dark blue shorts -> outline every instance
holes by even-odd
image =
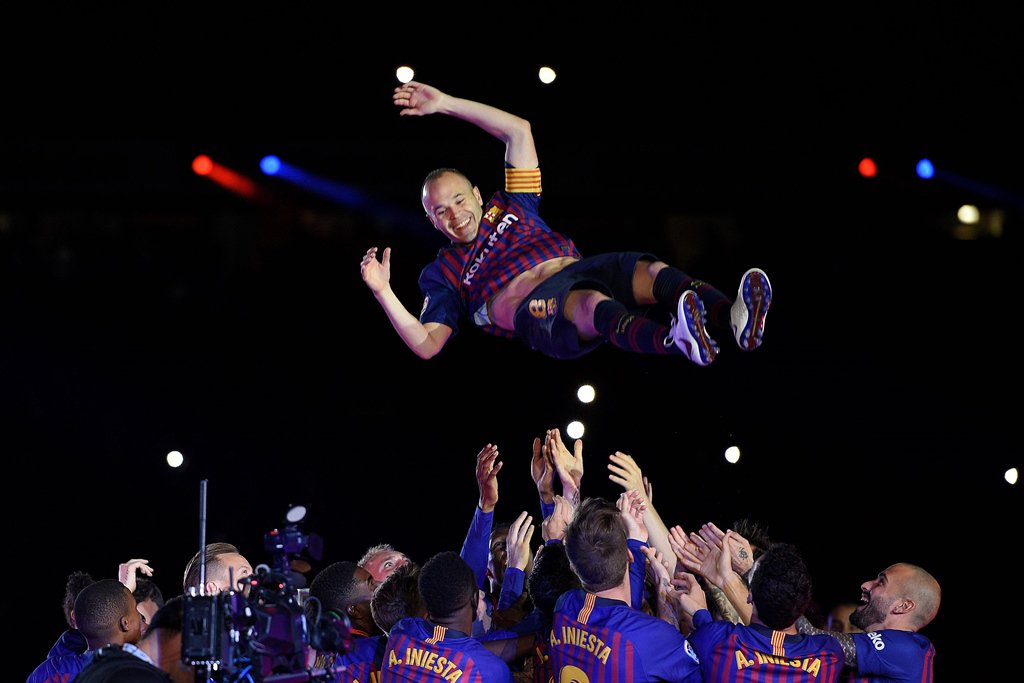
[[[564,359],[578,358],[606,341],[601,337],[588,341],[581,339],[574,324],[565,317],[562,309],[569,291],[584,289],[599,291],[631,308],[638,307],[633,295],[633,274],[638,261],[658,261],[657,256],[642,252],[614,252],[584,258],[566,267],[537,286],[520,305],[515,314],[515,334],[530,347],[553,358]]]

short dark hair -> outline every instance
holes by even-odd
[[[460,555],[452,551],[443,551],[430,558],[422,567],[418,584],[422,598],[431,617],[440,618],[450,617],[468,604],[475,610],[479,590],[474,572]]]
[[[619,511],[615,504],[602,498],[588,498],[579,504],[565,532],[565,549],[574,573],[579,577],[584,588],[589,592],[596,592],[613,588],[621,583],[629,563],[626,530]]]
[[[205,561],[208,576],[210,569],[210,565],[216,562],[218,556],[231,553],[238,554],[239,552],[238,548],[232,544],[221,542],[207,544],[205,548]],[[194,587],[199,588],[200,552],[197,552],[188,563],[186,567],[183,579],[183,590],[187,592],[190,588]]]
[[[167,600],[156,612],[143,637],[147,638],[158,630],[166,630],[172,632],[181,632],[183,629],[183,609],[184,597],[179,595]]]
[[[792,625],[804,613],[812,598],[812,583],[809,571],[800,553],[794,545],[777,543],[770,546],[756,562],[750,587],[752,601],[756,609],[759,620],[772,629],[781,631]]]
[[[436,180],[440,177],[446,174],[454,174],[463,177],[468,181],[468,177],[463,173],[455,168],[447,167],[442,167],[434,170],[427,174],[422,184],[423,189],[430,183]]]
[[[310,585],[309,597],[315,598],[319,601],[322,612],[333,611],[347,617],[347,608],[351,605],[355,594],[354,585],[354,575],[359,566],[351,561],[339,561],[329,565],[318,572]],[[307,615],[315,614],[315,603],[307,607]]]
[[[63,602],[63,609],[66,621],[70,627],[74,628],[75,624],[72,621],[72,613],[74,609],[75,601],[80,591],[95,581],[90,574],[80,571],[75,571],[68,575]]]
[[[110,635],[118,624],[121,617],[134,607],[134,600],[125,586],[115,579],[100,579],[83,588],[76,598],[74,608],[77,627],[89,640],[98,639]]]
[[[542,547],[535,557],[533,568],[527,579],[528,591],[535,606],[547,620],[552,618],[557,600],[563,593],[581,587],[580,580],[572,570],[563,543],[551,543]]]
[[[418,564],[409,561],[391,573],[375,590],[370,603],[371,616],[379,628],[387,634],[400,619],[410,616],[421,616],[426,609],[418,584],[421,570]]]
[[[153,580],[143,577],[136,578],[136,588],[133,594],[138,604],[150,598],[156,604],[158,609],[165,605],[165,601],[161,591]]]

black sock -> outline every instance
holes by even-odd
[[[671,266],[667,266],[658,272],[653,284],[653,295],[657,301],[670,307],[674,313],[679,299],[686,290],[691,289],[695,291],[703,303],[709,323],[723,330],[731,330],[731,316],[730,309],[733,302],[718,290],[706,282],[692,278],[682,271]]]
[[[618,348],[635,353],[662,354],[679,353],[677,347],[670,341],[666,347],[665,340],[669,333],[669,328],[652,320],[630,312],[624,304],[612,299],[606,299],[597,304],[594,310],[594,326],[608,341]]]

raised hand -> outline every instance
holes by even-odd
[[[506,541],[507,562],[505,567],[514,567],[524,571],[528,565],[531,555],[530,543],[535,529],[533,518],[525,510],[510,525]]]
[[[136,591],[137,585],[137,574],[141,573],[148,577],[152,576],[153,570],[148,564],[148,560],[144,559],[130,559],[129,561],[119,564],[118,571],[118,580],[132,592]]]
[[[734,531],[724,532],[713,523],[703,524],[699,533],[706,541],[715,543],[721,551],[728,550],[733,571],[742,576],[752,567],[754,561],[752,548],[746,539]]]
[[[554,487],[553,480],[555,473],[555,467],[550,457],[543,451],[541,438],[537,437],[533,439],[533,445],[531,465],[531,476],[537,488],[540,497],[543,503],[550,504],[554,501]]]
[[[669,529],[669,543],[677,560],[675,572],[686,570],[690,566],[694,564],[699,567],[699,560],[695,554],[695,550],[689,541],[688,536],[681,526],[675,525]],[[686,564],[688,560],[691,564]]]
[[[641,469],[630,455],[617,451],[608,457],[610,461],[607,467],[610,472],[609,477],[611,481],[621,486],[626,490],[633,490],[638,492],[642,495],[646,494],[645,478],[642,474]]]
[[[699,561],[699,567],[690,562],[683,563],[693,571],[703,576],[714,585],[723,589],[733,573],[729,556],[716,545],[705,540],[698,533],[690,533],[690,540],[693,553]]]
[[[492,513],[498,500],[498,488],[497,475],[502,466],[502,462],[497,460],[499,454],[497,446],[490,444],[486,444],[477,455],[476,470],[476,476],[480,495],[478,504],[483,513]]]
[[[361,277],[373,293],[378,293],[390,286],[391,269],[390,265],[391,247],[385,248],[383,252],[382,260],[377,260],[378,247],[370,248],[363,257],[360,268]]]
[[[627,538],[635,539],[646,543],[649,537],[648,531],[644,521],[644,513],[646,509],[646,504],[642,495],[638,491],[630,490],[621,493],[616,504],[621,514],[627,533]]]
[[[695,576],[685,572],[676,572],[671,582],[675,589],[671,594],[683,611],[690,617],[700,609],[707,609],[707,602],[706,597]]]
[[[570,453],[562,441],[558,428],[547,430],[544,446],[544,451],[551,459],[561,480],[563,488],[563,493],[575,507],[580,501],[581,482],[583,474],[583,440],[577,439],[574,444],[574,450]]]
[[[431,114],[438,111],[446,95],[435,87],[414,81],[411,81],[394,89],[393,102],[396,106],[402,107],[400,115],[422,116]]]
[[[564,537],[566,528],[572,519],[573,512],[573,508],[569,501],[564,497],[560,495],[554,495],[555,508],[553,513],[543,520],[542,525],[542,536],[545,541],[556,539],[561,541]]]

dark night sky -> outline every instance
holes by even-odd
[[[631,453],[654,482],[654,502],[670,524],[728,523],[747,515],[805,550],[822,604],[856,598],[858,585],[894,561],[911,561],[932,569],[946,590],[942,611],[929,629],[945,679],[977,659],[958,646],[957,627],[1004,617],[978,612],[978,576],[1004,569],[1008,519],[1019,515],[1020,493],[1001,480],[1004,469],[1021,464],[1015,429],[1020,362],[1013,336],[1023,208],[1020,54],[1003,22],[964,22],[949,13],[916,23],[895,22],[861,40],[819,36],[745,43],[730,31],[688,27],[677,40],[666,26],[598,51],[561,45],[552,26],[541,32],[534,55],[425,60],[403,51],[356,60],[316,41],[309,53],[325,60],[314,70],[299,69],[302,51],[228,66],[155,58],[140,65],[148,77],[98,70],[108,53],[69,65],[54,86],[26,88],[28,106],[0,143],[0,443],[10,468],[8,497],[34,500],[28,521],[11,516],[36,594],[18,589],[15,606],[37,613],[38,635],[18,649],[15,673],[27,676],[63,628],[59,608],[65,576],[77,568],[105,577],[130,556],[150,558],[165,596],[175,595],[185,563],[198,546],[199,481],[209,480],[208,540],[231,540],[254,563],[269,561],[261,541],[293,502],[312,507],[307,529],[325,537],[324,563],[357,558],[369,544],[388,540],[421,562],[441,549],[458,549],[475,504],[474,455],[489,441],[502,449],[500,519],[538,508],[527,466],[532,438],[578,417],[587,424],[585,494],[616,496],[603,466],[614,449]],[[401,119],[390,100],[395,65],[418,64],[418,78],[451,93],[495,104],[532,120],[544,175],[543,216],[588,254],[627,249],[651,251],[732,295],[742,271],[757,264],[770,274],[776,295],[762,349],[743,355],[726,338],[717,363],[702,369],[682,359],[633,356],[606,346],[577,361],[555,361],[466,327],[429,363],[408,352],[359,278],[357,263],[370,245],[393,246],[393,287],[410,309],[419,310],[416,276],[442,242],[419,212],[418,183],[435,166],[458,166],[489,195],[501,180],[501,145],[468,124],[443,118]],[[258,160],[268,153],[361,192],[388,210],[352,210],[258,172]],[[262,183],[272,200],[259,204],[235,197],[189,170],[201,152]],[[953,213],[965,201],[1003,217],[1001,238],[952,239]],[[926,182],[913,176],[913,163],[926,155],[946,174]],[[858,178],[856,162],[867,154],[879,161],[879,178]],[[535,82],[536,67],[550,61],[560,72],[552,87]],[[574,390],[583,381],[596,385],[598,400],[581,408]],[[725,464],[720,451],[734,441],[745,449],[739,465]],[[171,472],[162,461],[171,448],[184,452],[187,466]],[[66,114],[67,126],[45,128],[33,113]],[[672,74],[634,71],[653,62],[679,70]]]

